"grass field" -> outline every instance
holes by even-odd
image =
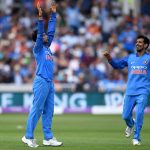
[[[136,149],[141,150],[150,150],[150,116],[146,114],[142,134],[142,145],[137,147],[133,146],[131,143],[132,138],[126,139],[123,133],[125,128],[125,124],[122,120],[120,115],[116,116],[112,115],[113,116],[103,115],[87,115],[80,114],[76,115],[66,115],[54,116],[53,123],[53,132],[56,137],[64,142],[64,146],[60,147],[44,147],[42,144],[43,136],[41,126],[41,119],[35,132],[35,138],[37,139],[37,143],[41,145],[36,149],[41,150],[52,149],[61,150],[132,150]],[[10,115],[2,114],[0,117],[0,150],[22,150],[33,149],[28,147],[21,142],[21,138],[25,132],[25,126],[27,115],[18,114],[14,114]]]

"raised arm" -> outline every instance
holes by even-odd
[[[42,10],[40,6],[40,5],[39,1],[37,4],[38,14],[39,19],[38,20],[38,25],[37,36],[35,45],[34,50],[37,51],[42,48],[43,44],[43,39],[44,27],[44,23],[42,14]]]
[[[124,57],[120,59],[113,59],[110,55],[109,51],[105,51],[103,54],[106,59],[108,60],[109,64],[111,64],[111,66],[115,69],[122,69],[128,66],[128,56],[126,57]]]
[[[48,29],[47,33],[48,37],[48,46],[50,46],[52,41],[53,40],[56,28],[56,4],[57,3],[53,2],[50,7],[50,15],[51,13],[50,18],[48,24]]]

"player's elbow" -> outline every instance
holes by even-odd
[[[113,68],[116,69],[120,69],[118,66],[114,65]]]
[[[112,67],[115,69],[123,69],[124,67],[125,66],[120,66],[116,65]]]

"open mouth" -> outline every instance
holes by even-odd
[[[136,47],[139,49],[141,47],[137,45]]]

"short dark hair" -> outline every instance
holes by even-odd
[[[36,42],[37,36],[37,32],[39,31],[35,30],[32,32],[32,39],[35,43]]]
[[[147,44],[146,50],[148,48],[150,43],[149,38],[143,35],[140,35],[136,38],[138,39],[142,39],[140,38],[144,39],[144,44]]]

